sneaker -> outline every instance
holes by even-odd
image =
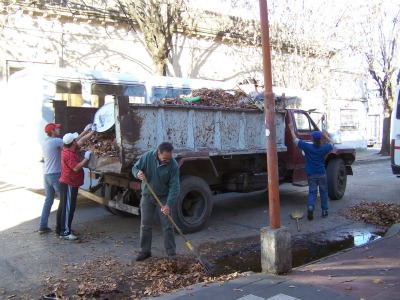
[[[78,239],[77,236],[76,236],[72,234],[68,234],[70,235],[65,235],[59,236],[62,238],[66,240],[76,240]]]
[[[52,231],[50,228],[46,227],[44,228],[40,228],[38,231],[39,234],[44,234]]]
[[[328,212],[329,211],[325,210],[323,211],[322,212],[322,217],[324,218],[328,217]]]
[[[307,212],[307,216],[308,220],[313,220],[313,210],[314,209],[308,208]]]
[[[142,261],[150,257],[151,257],[151,252],[147,252],[143,253],[144,252],[139,252],[139,253],[136,258],[135,260],[138,261]]]
[[[169,254],[168,259],[172,261],[177,261],[178,259],[178,258],[176,254],[174,255],[170,255]]]

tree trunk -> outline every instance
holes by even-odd
[[[388,155],[390,155],[390,135],[391,117],[389,108],[386,107],[384,111],[383,117],[384,117],[383,121],[382,140],[382,145],[379,154],[387,156]]]

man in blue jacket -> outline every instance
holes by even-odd
[[[309,188],[308,203],[307,216],[308,220],[313,220],[313,212],[315,208],[315,203],[319,187],[321,201],[322,217],[328,217],[328,193],[327,176],[325,166],[325,157],[333,148],[333,144],[326,130],[322,133],[319,131],[315,131],[311,133],[312,143],[308,143],[297,138],[292,124],[288,124],[292,137],[295,143],[305,154],[306,163],[305,164],[305,170],[307,174]],[[321,145],[322,134],[326,137],[329,143]]]
[[[160,208],[156,200],[146,185],[142,181],[142,196],[140,204],[141,216],[140,239],[140,251],[136,258],[136,261],[141,261],[151,257],[152,231],[152,227],[154,211],[157,210],[163,232],[165,252],[171,260],[177,260],[174,230],[173,226],[166,216],[170,214],[172,205],[178,196],[180,187],[179,176],[179,165],[173,157],[173,145],[168,142],[164,142],[159,145],[157,150],[152,150],[145,153],[142,156],[133,166],[132,171],[134,177],[143,180],[146,178],[149,184],[164,206]]]

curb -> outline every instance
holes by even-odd
[[[386,161],[390,161],[390,156],[386,156],[388,157],[384,157],[372,159],[362,159],[356,160],[353,164],[353,165],[368,164],[378,163]]]
[[[396,235],[400,233],[400,223],[395,223],[397,224],[393,224],[387,231],[384,236],[384,237],[388,237]]]

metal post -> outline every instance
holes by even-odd
[[[260,0],[261,39],[262,43],[264,78],[265,91],[264,92],[264,111],[266,122],[267,163],[268,177],[269,212],[270,218],[270,227],[274,229],[280,228],[280,214],[279,191],[279,180],[277,158],[276,133],[275,116],[275,109],[274,96],[272,90],[272,79],[271,62],[269,36],[268,13],[267,4],[267,0]]]

